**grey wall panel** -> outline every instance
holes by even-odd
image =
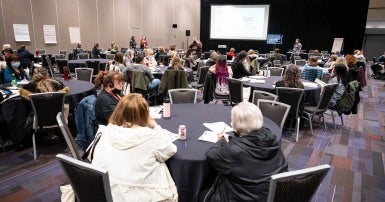
[[[99,25],[100,24],[99,28],[100,30],[100,47],[104,49],[102,50],[106,50],[110,47],[110,43],[116,41],[115,19],[114,4],[114,0],[104,1],[106,0],[99,0],[98,3]],[[116,45],[120,46],[119,44]]]
[[[7,42],[11,45],[13,49],[17,49],[21,44],[27,45],[30,50],[34,47],[34,40],[32,17],[30,2],[29,0],[20,0],[16,1],[12,0],[3,0],[3,11],[4,15],[5,25],[7,27],[6,32]],[[14,35],[13,24],[28,24],[31,42],[16,42],[15,39]]]
[[[76,44],[70,44],[69,27],[79,27],[78,8],[78,4],[77,0],[56,0],[57,4],[57,14],[59,23],[58,27],[59,33],[57,33],[57,37],[61,38],[60,39],[60,45],[58,45],[57,50],[61,49],[71,51],[76,47]],[[82,32],[81,29],[80,32]]]
[[[57,22],[56,5],[55,1],[39,0],[33,0],[32,2],[31,0],[32,6],[34,35],[35,41],[33,41],[33,43],[37,50],[42,48],[47,50],[45,51],[52,53],[56,52],[55,49],[56,51],[57,44],[46,44],[44,38],[43,24],[44,25],[55,25],[56,33],[57,31]],[[58,37],[56,37],[57,39],[56,40],[58,41]]]
[[[150,47],[157,47],[161,45],[168,47],[172,44],[176,44],[178,48],[186,48],[186,38],[185,33],[186,29],[191,30],[191,38],[194,36],[199,36],[200,0],[0,0],[0,7],[1,11],[0,22],[0,44],[9,43],[16,49],[20,45],[25,43],[31,52],[38,48],[43,48],[52,54],[64,49],[71,51],[77,44],[70,44],[69,27],[80,27],[81,41],[84,49],[91,49],[96,42],[99,42],[101,48],[108,49],[110,42],[115,41],[119,48],[129,45],[129,40],[131,36],[135,36],[138,42],[143,34],[147,35],[150,42]],[[31,42],[15,42],[13,30],[13,24],[28,24]],[[43,30],[43,25],[55,25],[57,38],[57,44],[45,44]],[[177,24],[179,28],[173,29],[171,24]]]
[[[98,43],[98,34],[99,36],[97,20],[98,13],[96,12],[97,10],[96,0],[80,0],[78,1],[79,5],[79,16],[81,40],[83,49],[88,50],[92,50],[94,43]]]

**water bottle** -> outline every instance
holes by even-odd
[[[12,75],[12,83],[11,81],[12,87],[17,87],[17,82],[14,72]]]
[[[64,80],[66,80],[66,82],[69,78],[69,74],[68,67],[66,66],[63,67]]]
[[[163,107],[163,118],[168,119],[171,117],[170,101],[167,97],[165,100],[164,98]]]

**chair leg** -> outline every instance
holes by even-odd
[[[37,158],[36,145],[35,136],[35,132],[34,132],[32,137],[33,147],[34,160],[38,159]]]
[[[342,113],[340,116],[341,120],[341,124],[344,125],[344,121],[343,120]]]
[[[325,129],[325,131],[327,131],[327,127],[325,119],[323,114],[321,114],[324,125]]]
[[[299,129],[300,123],[300,119],[298,116],[296,124],[296,132],[295,130],[296,134],[296,138],[295,139],[297,143],[299,140]]]
[[[311,135],[314,136],[313,132],[312,119],[312,115],[308,114],[308,118],[309,124],[311,131]]]
[[[333,110],[330,110],[331,114],[334,127],[334,129],[338,129],[336,127],[335,121],[334,114]]]

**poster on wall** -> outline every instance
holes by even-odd
[[[13,24],[14,33],[15,39],[15,41],[30,41],[30,38],[28,24]]]
[[[48,44],[56,44],[57,42],[56,38],[56,34],[55,25],[43,25],[43,30],[45,43]]]
[[[69,27],[70,43],[72,44],[81,43],[80,35],[80,31],[79,27]]]

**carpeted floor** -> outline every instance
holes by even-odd
[[[314,136],[310,136],[310,132],[306,127],[301,130],[301,137],[299,142],[293,142],[290,136],[285,134],[282,140],[282,149],[289,163],[289,169],[294,170],[327,163],[333,166],[313,198],[313,201],[385,201],[385,85],[385,81],[368,79],[368,86],[360,93],[361,99],[358,114],[354,115],[344,116],[345,125],[341,127],[339,119],[337,119],[337,129],[333,129],[330,116],[325,116],[329,127],[326,132],[323,127],[316,127]],[[54,157],[56,153],[66,152],[64,143],[39,147],[40,155],[39,160],[33,161],[31,148],[18,152],[0,152],[0,201],[60,201],[60,195],[59,186],[65,182],[66,178]]]

